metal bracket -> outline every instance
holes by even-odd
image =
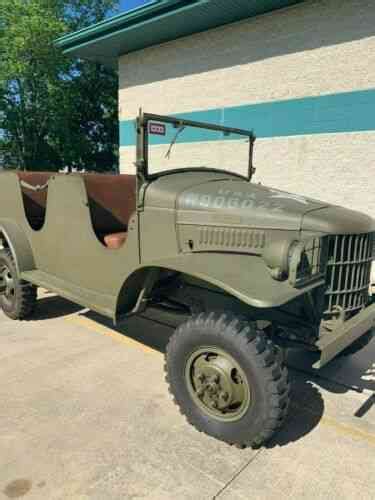
[[[318,341],[316,345],[321,352],[320,359],[314,364],[314,368],[321,368],[347,347],[371,329],[375,327],[375,304],[372,304],[356,315],[343,323],[333,331],[322,336]]]
[[[48,182],[42,185],[32,185],[28,183],[25,181],[21,180],[20,183],[21,186],[29,190],[37,192],[42,191],[48,188]]]
[[[134,315],[135,314],[139,314],[145,311],[150,300],[150,294],[155,284],[159,278],[160,273],[160,269],[156,268],[150,271],[147,276],[145,280],[144,285],[141,290],[136,303],[134,307],[130,313],[126,316]]]

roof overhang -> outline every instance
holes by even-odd
[[[303,2],[305,0],[153,0],[148,4],[105,20],[76,32],[68,34],[56,40],[56,45],[62,48],[66,54],[100,62],[106,65],[116,66],[119,56],[148,47],[230,23],[269,12]]]

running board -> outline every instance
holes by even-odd
[[[114,318],[116,305],[116,298],[113,296],[102,294],[86,289],[65,281],[55,276],[39,270],[21,272],[21,278],[35,285],[46,289],[55,293],[60,296],[97,312],[112,319]]]

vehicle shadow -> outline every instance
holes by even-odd
[[[45,292],[39,297],[37,302],[37,306],[34,313],[27,321],[40,321],[52,319],[59,318],[77,313],[84,310],[80,305],[76,304],[56,295]]]
[[[311,432],[319,424],[324,412],[324,400],[318,387],[305,374],[290,370],[291,384],[291,397],[292,403],[289,412],[289,423],[282,429],[278,433],[272,441],[266,447],[283,446],[300,439]],[[83,316],[97,322],[101,325],[110,328],[120,334],[137,341],[161,353],[165,352],[166,346],[178,323],[175,317],[166,315],[157,310],[149,310],[141,316],[130,318],[117,327],[113,327],[111,321],[91,311],[82,314]],[[298,405],[298,401],[303,401],[303,407]]]
[[[354,415],[360,418],[375,404],[375,366],[373,362],[375,351],[375,339],[371,344],[354,356],[339,358],[333,361],[326,367],[318,371],[312,368],[317,356],[299,351],[290,351],[287,357],[291,386],[291,401],[288,424],[284,426],[266,446],[268,448],[279,446],[285,446],[304,437],[317,427],[325,412],[324,393],[342,394],[352,391],[360,393],[369,393],[367,400],[361,403]],[[149,309],[141,315],[128,318],[119,325],[114,326],[111,320],[91,311],[84,310],[80,307],[59,297],[47,297],[40,300],[38,316],[33,319],[47,319],[79,312],[79,316],[86,318],[122,335],[164,354],[167,344],[177,325],[184,320],[155,309]]]
[[[176,318],[168,318],[168,315],[163,313],[163,318],[160,317],[160,311],[149,309],[144,314],[131,317],[123,321],[119,325],[114,326],[112,321],[92,311],[85,312],[81,315],[98,323],[103,326],[109,328],[126,337],[136,341],[161,353],[164,354],[169,340],[180,321],[176,321]]]
[[[352,355],[346,356],[342,355],[333,360],[319,371],[312,367],[316,360],[316,355],[296,351],[288,353],[287,364],[291,370],[304,375],[312,380],[323,389],[333,393],[340,394],[350,391],[360,393],[368,392],[375,393],[375,337],[365,348]]]
[[[267,447],[283,446],[300,439],[314,429],[319,423],[324,414],[324,393],[343,394],[353,391],[365,395],[365,400],[361,402],[352,416],[359,418],[363,418],[375,403],[375,365],[373,361],[375,352],[375,340],[367,347],[350,357],[339,357],[320,370],[313,369],[313,365],[317,359],[316,355],[299,351],[292,351],[288,353],[287,360],[291,383],[291,406],[289,412],[289,423],[276,434]]]
[[[307,435],[317,427],[323,417],[325,408],[323,396],[319,388],[312,381],[300,374],[291,371],[289,372],[291,388],[291,401],[289,409],[287,422],[264,447],[269,448],[280,447],[288,445],[301,439]]]
[[[375,340],[371,345],[354,356],[338,358],[321,370],[314,369],[313,365],[317,359],[316,355],[299,351],[290,351],[287,357],[291,386],[291,401],[288,424],[283,427],[267,445],[268,448],[279,446],[285,446],[302,438],[310,433],[319,424],[325,412],[324,393],[343,394],[352,391],[363,393],[369,392],[369,397],[365,403],[359,406],[354,416],[361,417],[375,404],[375,397],[370,393],[375,391],[375,366],[373,362],[375,350]],[[174,317],[167,318],[158,311],[149,310],[140,317],[131,318],[115,329],[116,331],[163,353],[170,337],[178,323]],[[95,313],[89,312],[84,315],[110,327],[110,321],[105,320]]]

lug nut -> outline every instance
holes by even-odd
[[[217,390],[215,386],[211,384],[208,386],[208,390],[210,394],[216,394],[217,392]]]
[[[199,373],[197,377],[197,379],[201,382],[203,382],[205,379],[205,375],[203,373]]]
[[[229,394],[226,392],[225,392],[221,394],[221,399],[222,397],[223,401],[228,401],[229,398]]]
[[[200,398],[202,398],[204,394],[204,389],[202,388],[197,391],[197,396]]]

